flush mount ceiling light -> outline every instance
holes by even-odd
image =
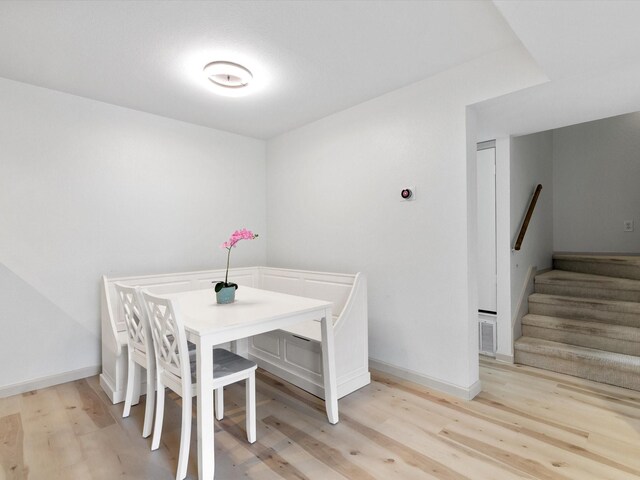
[[[204,67],[204,72],[210,82],[225,89],[241,89],[246,87],[253,78],[252,73],[247,69],[241,65],[232,62],[224,61],[215,61],[208,64]]]

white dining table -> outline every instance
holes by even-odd
[[[214,289],[187,291],[166,296],[177,301],[183,318],[188,340],[196,345],[198,470],[200,479],[213,479],[215,470],[214,443],[213,373],[212,350],[213,346],[242,339],[309,320],[321,321],[323,371],[326,411],[329,422],[335,425],[338,421],[338,408],[334,348],[334,338],[331,302],[242,286],[236,292],[236,299],[234,303],[224,305],[216,303]]]

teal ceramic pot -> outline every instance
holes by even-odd
[[[235,302],[235,293],[236,287],[227,287],[222,289],[216,293],[216,299],[218,304],[227,304]]]

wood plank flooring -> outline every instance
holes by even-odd
[[[225,390],[225,419],[215,424],[216,479],[223,480],[245,479],[268,480],[321,480],[422,479],[465,480],[552,479],[599,480],[640,479],[640,393],[528,367],[508,365],[482,359],[481,364],[482,393],[469,403],[375,371],[372,384],[340,400],[340,423],[334,426],[327,423],[322,401],[260,370],[257,378],[258,442],[248,445],[244,428],[244,386],[236,383]],[[0,479],[61,480],[145,479],[160,480],[175,478],[180,430],[180,398],[172,394],[167,402],[161,448],[154,452],[149,451],[150,440],[141,437],[145,400],[133,408],[131,418],[121,418],[122,405],[111,405],[95,377],[0,400]],[[197,466],[194,421],[188,479],[196,479]]]

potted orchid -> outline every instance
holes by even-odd
[[[211,282],[215,284],[215,288],[217,303],[222,304],[233,303],[235,299],[235,291],[238,287],[237,284],[228,282],[228,278],[229,268],[231,249],[235,247],[238,242],[245,239],[250,240],[257,238],[258,235],[246,229],[239,230],[236,230],[231,236],[228,241],[224,242],[220,247],[228,250],[227,257],[227,263],[225,277],[224,281]]]

